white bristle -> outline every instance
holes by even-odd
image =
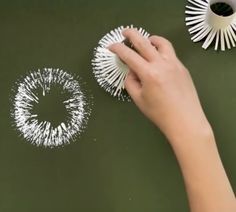
[[[210,5],[217,2],[214,0],[188,0],[189,4],[186,7],[185,13],[187,17],[185,18],[186,24],[189,28],[188,30],[192,37],[193,42],[198,42],[204,40],[202,47],[206,49],[215,41],[215,51],[219,48],[223,51],[227,49],[225,48],[231,49],[231,47],[235,47],[236,39],[236,13],[235,13],[227,17],[217,15],[210,9]],[[232,6],[236,7],[236,3],[233,3],[233,6],[231,0],[223,0],[219,3],[226,3]]]
[[[122,25],[106,34],[98,43],[98,47],[94,50],[94,59],[92,60],[93,72],[98,83],[102,87],[113,96],[118,97],[118,99],[125,100],[129,98],[125,91],[124,85],[124,81],[129,71],[127,65],[122,62],[117,55],[110,51],[107,47],[115,43],[120,43],[124,42],[125,38],[121,32],[125,29]],[[142,28],[137,29],[132,25],[125,28],[135,28],[147,39],[150,35]]]

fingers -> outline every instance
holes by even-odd
[[[127,91],[133,100],[136,101],[140,95],[141,91],[141,83],[137,76],[133,71],[129,71],[129,72],[125,80],[125,87]]]
[[[148,70],[148,62],[137,53],[128,47],[123,44],[119,43],[118,43],[111,45],[109,48],[109,50],[118,55],[118,56],[122,61],[128,65],[130,69],[131,69],[137,74],[140,79],[144,79],[143,78],[145,74],[145,70]]]
[[[148,39],[143,37],[140,32],[139,32],[135,29],[127,29],[123,31],[123,35],[134,45],[135,49],[136,50],[138,51],[140,55],[148,61],[151,61],[155,59],[158,53],[157,52],[155,48]]]
[[[150,42],[151,40],[151,44],[155,46],[160,54],[169,55],[175,56],[175,51],[171,43],[171,42],[164,38],[159,36],[152,36],[150,37],[149,38]]]

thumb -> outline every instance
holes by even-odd
[[[141,90],[141,82],[137,75],[132,71],[130,70],[125,80],[125,87],[127,91],[131,97],[134,101],[139,97]]]

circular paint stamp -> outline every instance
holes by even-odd
[[[39,69],[30,73],[16,82],[16,87],[13,89],[14,93],[12,100],[13,105],[11,111],[11,116],[12,116],[15,128],[20,132],[21,136],[29,142],[37,146],[52,147],[62,146],[69,143],[82,133],[87,125],[88,120],[91,110],[87,99],[77,78],[63,70],[56,68],[46,68],[42,69]],[[42,118],[35,110],[40,104],[45,97],[49,96],[53,89],[57,88],[60,90],[59,95],[63,96],[61,104],[64,108],[65,115],[63,120],[57,123],[53,122],[53,120],[48,120],[47,117]],[[44,112],[50,110],[49,115],[58,108],[49,108],[53,105],[48,105],[44,110]],[[62,114],[56,114],[55,112],[54,116],[59,116]]]

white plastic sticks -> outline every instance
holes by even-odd
[[[93,72],[98,83],[102,87],[113,96],[117,97],[122,100],[128,100],[129,96],[124,92],[124,81],[127,75],[129,70],[127,66],[121,61],[117,55],[110,51],[107,47],[115,43],[121,43],[125,41],[125,37],[123,36],[122,32],[125,28],[122,26],[111,31],[104,36],[99,42],[97,47],[94,52],[94,59],[92,60]],[[149,34],[144,29],[140,28],[138,30],[145,38],[149,38]],[[125,27],[128,28],[134,28],[133,25]]]
[[[219,49],[223,51],[227,49],[232,49],[230,48],[236,46],[236,0],[188,0],[189,4],[186,7],[186,25],[189,26],[189,30],[188,30],[192,37],[193,42],[198,42],[202,40],[204,41],[202,46],[205,50],[215,41],[214,47],[215,51]],[[222,4],[228,5],[229,6],[219,8],[222,14],[218,14],[212,9],[212,5],[217,4],[217,3]],[[223,10],[228,10],[229,8],[233,10],[228,14]]]

